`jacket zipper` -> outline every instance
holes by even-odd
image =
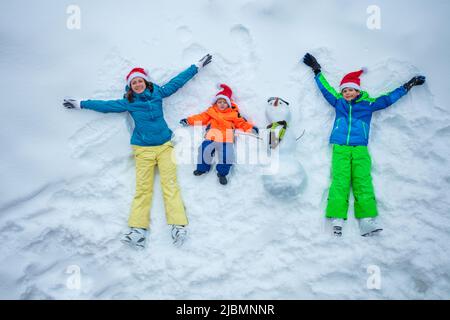
[[[351,128],[352,114],[352,105],[350,101],[349,104],[349,108],[350,106],[349,113],[349,126],[347,138],[347,143],[345,144],[349,145],[350,136],[351,132]]]

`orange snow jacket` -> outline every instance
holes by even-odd
[[[234,130],[237,129],[247,132],[251,131],[253,127],[252,123],[247,122],[246,119],[241,116],[238,110],[238,106],[232,101],[232,107],[224,110],[223,111],[218,108],[216,104],[208,108],[206,111],[199,114],[188,117],[187,121],[189,125],[207,125],[207,130],[205,138],[208,140],[219,142],[234,143]]]

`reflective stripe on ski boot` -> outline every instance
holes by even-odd
[[[124,234],[123,239],[122,237],[121,242],[134,248],[141,249],[145,248],[147,232],[147,230],[142,228],[131,228],[128,232]]]
[[[383,230],[383,229],[379,227],[376,221],[376,218],[362,218],[364,219],[359,219],[360,235],[365,237],[372,236],[373,236],[377,234]]]
[[[182,246],[187,236],[187,231],[185,226],[181,225],[172,225],[171,236],[172,234],[173,244],[177,247],[178,247]]]
[[[342,231],[345,220],[344,219],[340,219],[336,218],[334,219],[332,219],[331,224],[332,222],[333,231],[333,235],[337,237],[341,237],[342,235]]]

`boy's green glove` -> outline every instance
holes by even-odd
[[[425,76],[417,76],[415,77],[414,77],[409,81],[402,86],[408,91],[414,86],[419,85],[425,84],[426,78]]]
[[[315,57],[308,53],[306,53],[303,59],[303,61],[307,66],[311,67],[314,72],[316,75],[320,73],[321,71],[321,67]]]

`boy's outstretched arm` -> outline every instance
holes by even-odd
[[[236,129],[243,130],[241,131],[248,132],[255,131],[255,133],[259,133],[259,129],[247,121],[246,120],[246,119],[242,117],[238,117],[234,119],[233,120],[234,124]]]
[[[184,125],[184,121],[182,120],[186,120],[186,125],[192,125],[190,126],[199,125],[206,125],[210,122],[211,118],[207,112],[208,111],[206,111],[199,114],[193,115],[185,119],[183,119],[179,122]]]
[[[303,62],[312,69],[315,75],[315,79],[318,86],[320,90],[325,98],[333,107],[336,105],[337,101],[340,97],[340,95],[328,82],[324,76],[321,71],[321,67],[315,57],[308,53],[303,57]]]
[[[321,72],[315,76],[315,79],[318,86],[321,92],[325,98],[331,106],[335,107],[336,103],[337,103],[338,99],[342,97],[328,82],[323,74]]]
[[[417,85],[421,85],[425,83],[425,76],[418,76],[413,78],[409,81],[395,90],[387,94],[383,95],[375,99],[371,104],[372,111],[376,111],[384,109],[390,106],[396,102],[402,97],[407,94],[412,87]]]

